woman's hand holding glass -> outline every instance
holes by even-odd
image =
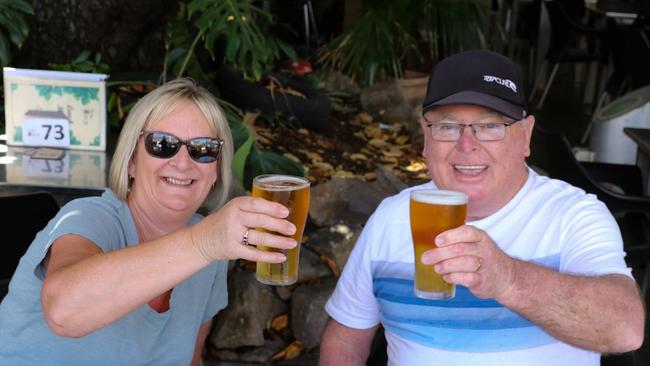
[[[266,246],[281,249],[291,249],[297,245],[296,241],[290,237],[295,232],[296,228],[290,221],[286,220],[290,210],[280,204],[259,198],[247,197],[239,197],[230,201],[220,209],[209,215],[203,220],[189,228],[190,233],[193,244],[202,258],[209,262],[217,260],[236,259],[241,258],[252,261],[259,262],[279,263],[285,261],[286,257],[281,253],[258,250],[255,245],[262,243]],[[267,232],[258,231],[254,228],[264,228]],[[276,232],[283,235],[276,235],[268,232]]]

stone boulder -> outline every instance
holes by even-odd
[[[375,171],[377,178],[374,182],[368,182],[357,179],[336,177],[327,182],[315,186],[312,190],[309,214],[312,222],[318,226],[330,226],[340,223],[345,223],[351,225],[364,223],[384,198],[393,195],[407,187],[386,168],[381,167]]]
[[[349,226],[344,224],[338,224],[331,227],[319,229],[310,235],[310,239],[306,244],[317,253],[321,255],[327,256],[333,259],[338,269],[342,270],[362,230],[362,225]]]
[[[314,285],[300,286],[294,291],[291,302],[291,323],[292,331],[296,339],[301,341],[305,350],[309,350],[319,345],[328,317],[324,309],[325,304],[331,295],[336,285],[336,278],[330,277],[322,282]]]
[[[215,327],[210,337],[210,341],[216,348],[235,348],[245,346],[261,346],[265,344],[264,331],[269,323],[277,316],[288,311],[288,307],[275,293],[272,286],[263,285],[256,280],[254,272],[244,271],[234,271],[229,282],[229,304],[222,312],[217,315]]]

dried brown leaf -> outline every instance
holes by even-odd
[[[288,159],[298,163],[301,163],[301,160],[297,157],[294,155],[290,153],[286,152],[286,153],[281,154]]]
[[[404,168],[404,170],[411,172],[416,172],[424,170],[426,170],[427,167],[425,162],[420,160],[412,160],[409,165]]]
[[[323,170],[330,171],[328,170],[333,170],[333,166],[331,164],[324,162],[316,161],[318,162],[312,162],[312,165],[316,168]]]
[[[325,255],[321,255],[320,258],[330,269],[335,276],[335,277],[339,277],[341,272],[340,268],[339,268],[334,259],[329,256]]]
[[[302,343],[297,340],[287,346],[281,351],[274,355],[271,359],[272,361],[287,360],[293,359],[299,356],[303,349]]]
[[[378,127],[373,125],[374,126],[368,126],[364,129],[364,133],[368,136],[372,138],[376,138],[383,137],[384,134],[382,130]]]
[[[369,144],[370,145],[379,148],[385,147],[387,144],[387,143],[384,139],[374,138],[368,142]]]
[[[395,139],[395,140],[397,144],[402,145],[406,144],[409,140],[410,138],[409,136],[401,135]]]
[[[360,121],[367,124],[367,123],[371,123],[373,121],[373,117],[368,113],[366,112],[362,112],[357,115]]]
[[[363,154],[359,153],[352,153],[354,154],[350,154],[349,157],[352,160],[361,160],[363,161],[368,160],[367,156]]]
[[[313,162],[318,162],[323,161],[323,159],[321,155],[315,152],[306,151],[305,154],[309,160],[310,160]]]
[[[386,157],[393,157],[397,158],[403,156],[403,152],[398,148],[391,148],[390,150],[386,150],[381,153]]]
[[[398,163],[398,159],[394,157],[386,156],[382,156],[380,160],[381,162],[386,163],[390,163],[392,166],[393,167]]]
[[[287,327],[289,322],[289,318],[287,314],[281,314],[272,320],[271,324],[271,328],[275,330],[275,331],[279,331],[286,328]]]
[[[349,171],[341,170],[337,170],[334,175],[334,177],[345,178],[353,178],[357,176],[353,173]]]

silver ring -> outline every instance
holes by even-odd
[[[243,236],[242,241],[242,245],[246,246],[250,246],[251,245],[248,240],[248,236],[249,232],[250,229],[247,228]]]
[[[476,269],[475,268],[475,272],[477,272],[481,269],[482,265],[482,258],[478,257],[478,265]]]

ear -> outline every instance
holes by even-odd
[[[429,127],[427,126],[428,122],[423,118],[425,117],[420,117],[419,121],[422,131],[424,140],[423,143],[423,149],[421,153],[422,156],[426,158],[426,152],[428,148],[428,145],[431,143],[430,138]]]
[[[525,141],[525,157],[529,157],[531,153],[530,145],[532,137],[532,134],[534,129],[535,119],[533,115],[529,115],[521,121],[522,127],[524,133]]]
[[[128,174],[130,177],[134,177],[136,172],[135,153],[135,151],[133,155],[129,160],[128,167]]]

